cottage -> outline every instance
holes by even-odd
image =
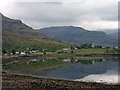
[[[37,53],[41,51],[39,50],[34,50],[30,51],[30,53]]]
[[[70,48],[63,48],[63,50],[70,50]]]
[[[75,48],[76,51],[78,48]]]
[[[93,49],[95,47],[93,43],[92,46]]]
[[[32,50],[31,53],[36,53],[36,50]]]
[[[16,52],[16,54],[19,54],[19,52]]]
[[[69,59],[65,59],[62,61],[67,62],[71,62],[71,60]]]
[[[21,55],[25,55],[25,52],[21,52]]]
[[[46,51],[46,49],[42,49],[42,52]]]

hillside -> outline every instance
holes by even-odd
[[[108,30],[101,30],[104,32],[107,34],[108,34],[114,37],[118,38],[118,29],[112,29]]]
[[[68,26],[58,26],[54,27],[51,27],[39,29],[36,31],[41,32],[47,34],[47,35],[55,37],[59,39],[60,40],[66,41],[78,44],[91,43],[96,45],[100,44],[104,46],[117,46],[117,38],[111,36],[104,33],[105,32],[99,31],[89,31],[84,29],[80,27]]]
[[[110,35],[111,35],[118,38],[118,32],[113,32],[115,33],[110,33]]]
[[[11,50],[14,49],[20,50],[19,49],[31,48],[36,49],[36,48],[39,49],[49,49],[54,47],[54,49],[59,49],[67,45],[65,43],[61,43],[61,41],[54,38],[48,36],[42,33],[36,32],[32,28],[28,26],[23,23],[22,22],[21,20],[17,20],[8,18],[2,15],[2,31],[3,49]]]

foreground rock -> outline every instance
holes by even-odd
[[[57,90],[60,89],[67,89],[72,90],[76,89],[79,90],[77,89],[82,90],[80,89],[84,90],[82,89],[87,90],[85,89],[94,90],[107,90],[105,89],[110,90],[119,90],[120,86],[118,85],[108,85],[95,83],[91,83],[77,82],[73,81],[61,80],[50,79],[42,78],[36,78],[27,76],[23,76],[11,74],[3,72],[2,74],[3,78],[2,77],[3,82],[2,80],[3,86],[3,90],[11,89],[14,90],[18,90],[18,89],[22,90],[26,89],[30,90],[28,89],[33,90],[39,90],[43,89],[41,90],[48,89],[48,90],[53,89]]]

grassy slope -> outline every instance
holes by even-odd
[[[14,49],[20,49],[29,47],[30,48],[35,48],[35,47],[39,49],[47,48],[51,48],[53,47],[57,49],[59,49],[66,46],[67,44],[64,43],[54,38],[48,36],[42,33],[35,32],[32,28],[24,24],[19,20],[10,19],[6,17],[3,16],[3,33],[2,31],[3,37],[3,49],[11,50]]]
[[[35,47],[39,49],[50,48],[54,47],[58,49],[60,49],[66,45],[64,43],[60,43],[55,41],[44,40],[40,39],[42,40],[35,38],[30,38],[23,36],[15,34],[7,33],[6,34],[2,34],[4,35],[3,40],[3,48],[7,49],[7,50],[15,48],[13,49],[20,49],[29,47],[34,48],[35,48]]]

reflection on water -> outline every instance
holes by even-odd
[[[76,59],[77,63],[67,66],[62,67],[53,72],[51,72],[45,75],[46,77],[55,78],[64,79],[68,79],[78,81],[90,81],[99,82],[110,83],[114,83],[112,84],[118,83],[118,61],[115,61],[102,59],[103,60],[77,60]]]
[[[73,57],[69,58],[57,57],[48,57],[42,58],[39,57],[35,58],[24,60],[21,58],[22,59],[18,61],[14,61],[13,59],[12,63],[11,63],[4,65],[3,69],[6,70],[11,71],[9,72],[14,72],[28,74],[39,76],[49,77],[50,78],[67,79],[78,81],[89,81],[102,82],[113,83],[117,83],[118,81],[118,61],[119,63],[118,59],[114,58],[110,58],[96,57]]]
[[[79,79],[75,79],[75,81],[80,81],[93,82],[105,83],[116,84],[119,82],[118,79],[118,68],[114,68],[110,70],[107,70],[105,73],[101,74],[91,74],[87,76],[83,77],[85,78]]]

